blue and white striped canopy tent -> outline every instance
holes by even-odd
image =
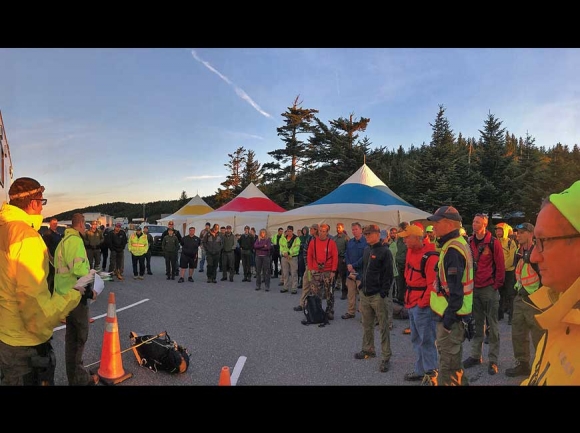
[[[270,233],[275,233],[280,226],[285,229],[287,225],[293,225],[295,234],[301,228],[315,223],[319,224],[326,223],[330,225],[332,235],[336,233],[336,224],[340,222],[344,223],[346,231],[350,234],[350,226],[352,222],[358,222],[362,225],[377,224],[382,229],[387,230],[403,221],[409,222],[426,218],[431,214],[414,207],[396,194],[369,169],[368,165],[364,165],[333,191],[320,199],[308,205],[282,213],[269,215],[267,228]]]

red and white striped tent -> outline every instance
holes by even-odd
[[[244,227],[247,225],[255,228],[257,234],[261,228],[266,228],[268,221],[268,215],[285,212],[285,210],[269,198],[251,182],[238,196],[226,204],[215,210],[204,215],[188,218],[187,223],[187,227],[195,226],[198,235],[204,227],[207,221],[212,225],[216,223],[222,226],[231,225],[234,233],[244,233]]]

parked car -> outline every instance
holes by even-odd
[[[151,248],[151,255],[162,255],[161,235],[167,228],[167,226],[146,224],[147,227],[154,240],[154,242]]]

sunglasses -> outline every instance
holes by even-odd
[[[47,199],[45,198],[41,198],[43,199],[30,199],[36,201],[40,201],[42,205],[46,205],[47,203]]]

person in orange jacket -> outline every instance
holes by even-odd
[[[405,374],[404,381],[416,381],[423,380],[426,375],[430,377],[436,376],[438,360],[437,349],[435,345],[436,335],[436,325],[430,305],[430,298],[436,276],[436,268],[438,257],[434,243],[429,243],[424,237],[423,231],[418,225],[409,225],[403,230],[399,232],[398,236],[403,238],[407,248],[405,272],[406,291],[404,301],[409,314],[412,346],[416,357],[413,371]],[[431,255],[426,254],[433,251]]]

